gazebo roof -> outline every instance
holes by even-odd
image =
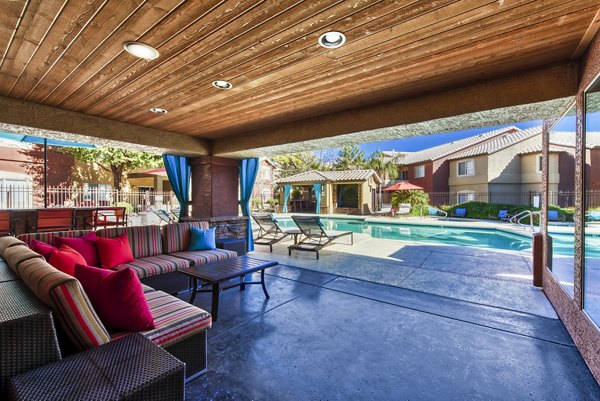
[[[382,181],[374,170],[356,170],[334,171],[322,171],[312,170],[310,171],[301,173],[291,176],[279,179],[275,182],[278,184],[283,184],[319,182],[336,182],[359,181],[365,181],[372,177],[373,177],[378,184]]]

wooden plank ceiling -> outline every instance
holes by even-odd
[[[0,95],[157,129],[212,140],[291,123],[339,111],[427,94],[579,57],[591,38],[590,32],[600,0],[500,0],[427,1],[329,0],[310,1],[288,0],[187,1],[177,0],[98,0],[76,1],[54,0],[0,0]],[[160,58],[150,61],[135,58],[123,50],[123,42],[132,40],[147,43],[160,51]],[[326,49],[317,45],[318,36],[331,29],[346,33],[347,43],[339,49]],[[227,92],[210,86],[217,79],[230,81],[235,87]],[[168,109],[166,116],[149,113],[151,106]]]

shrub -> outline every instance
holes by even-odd
[[[418,216],[422,215],[424,210],[427,208],[429,201],[429,196],[426,192],[419,190],[409,190],[405,191],[395,191],[392,195],[391,203],[393,207],[397,209],[401,203],[407,203],[411,205],[411,211],[408,215]]]
[[[493,218],[497,217],[500,210],[508,210],[509,214],[514,215],[526,210],[535,211],[539,211],[541,210],[530,205],[517,205],[469,201],[455,205],[449,206],[441,206],[440,208],[448,213],[449,216],[454,215],[457,208],[466,208],[467,212],[466,217],[470,218],[485,219]],[[554,210],[558,211],[560,220],[565,221],[573,221],[573,208],[563,208],[553,205],[549,205],[549,210]],[[529,223],[528,219],[524,219],[521,223]],[[538,224],[537,217],[535,223]]]
[[[126,209],[126,214],[130,214],[134,212],[134,207],[130,204],[126,202],[116,202],[118,203],[114,203],[113,206],[118,207],[125,207]]]

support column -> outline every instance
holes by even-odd
[[[239,172],[240,160],[211,156],[204,156],[190,159],[192,171],[192,217],[206,219],[214,217],[230,217],[239,215]]]

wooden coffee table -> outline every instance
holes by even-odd
[[[239,257],[215,262],[207,264],[194,266],[178,270],[179,272],[193,278],[193,283],[192,294],[189,302],[193,303],[198,292],[212,292],[212,302],[211,311],[212,319],[215,323],[218,318],[219,295],[221,291],[239,286],[241,291],[245,291],[245,285],[260,284],[267,299],[270,298],[264,282],[264,270],[278,264],[277,262],[263,261],[245,256]],[[261,273],[261,281],[245,282],[245,276],[258,271]],[[240,282],[235,284],[222,287],[221,283],[240,277]],[[202,290],[199,288],[210,285],[212,286],[212,290]],[[199,285],[199,281],[203,282]]]

